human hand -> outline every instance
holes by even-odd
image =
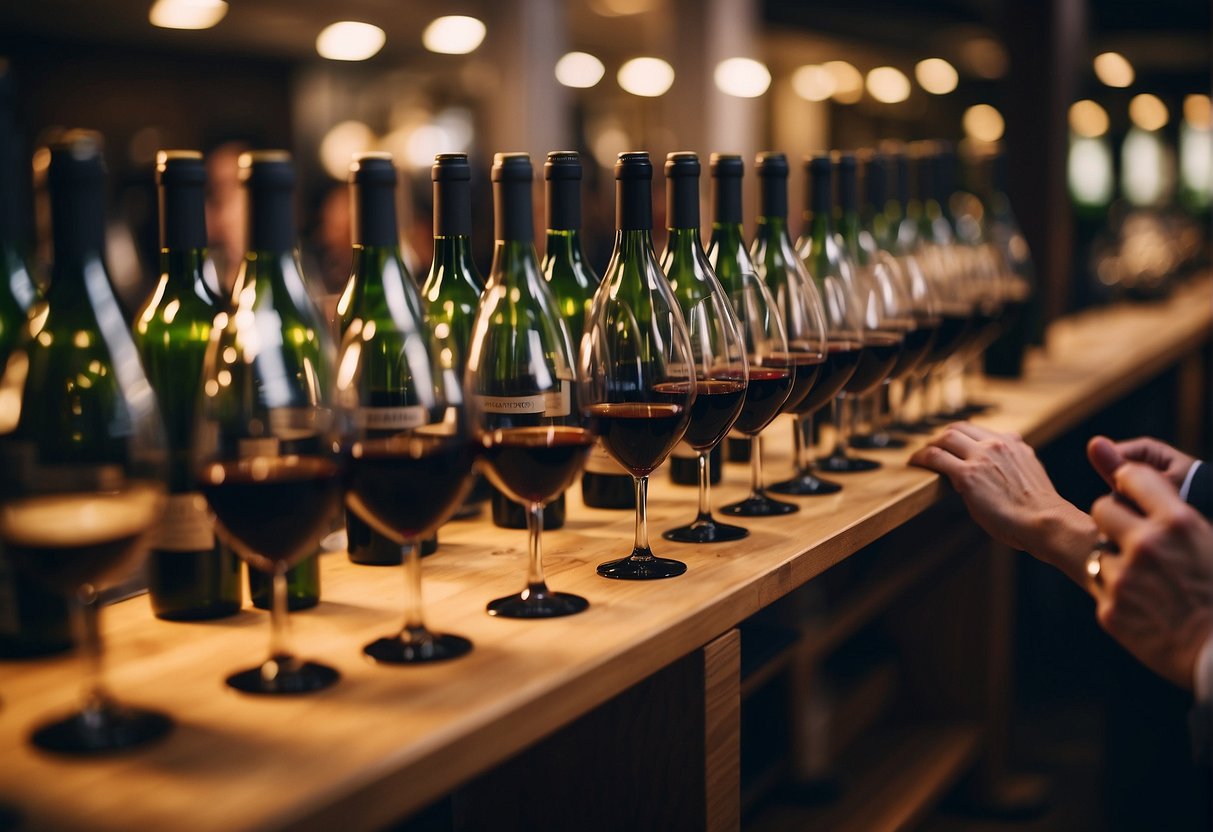
[[[1106,553],[1098,557],[1098,570],[1090,586],[1098,602],[1097,617],[1101,626],[1146,666],[1181,687],[1192,689],[1195,663],[1204,644],[1213,632],[1213,526],[1183,501],[1167,475],[1147,464],[1131,462],[1118,467],[1113,476],[1116,493],[1097,500],[1091,513],[1100,531],[1120,549],[1118,554]]]
[[[1097,538],[1093,520],[1058,494],[1031,447],[1015,434],[1002,434],[965,422],[949,425],[942,434],[912,456],[910,462],[946,475],[964,500],[974,520],[992,537],[1012,547],[1024,550],[1060,569],[1077,582],[1083,583],[1083,565]]]
[[[1106,437],[1097,436],[1088,441],[1087,452],[1091,464],[1110,486],[1115,488],[1114,474],[1125,462],[1139,462],[1157,470],[1178,490],[1182,485],[1192,464],[1196,459],[1154,438],[1144,437],[1118,442],[1114,442]]]

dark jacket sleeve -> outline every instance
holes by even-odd
[[[1213,519],[1213,466],[1208,462],[1200,462],[1191,482],[1187,498],[1188,503],[1202,513],[1205,517]]]

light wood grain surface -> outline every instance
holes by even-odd
[[[0,803],[18,810],[30,828],[169,829],[373,828],[399,819],[732,628],[735,624],[933,504],[947,489],[934,474],[904,466],[908,451],[869,453],[886,464],[877,472],[847,476],[840,495],[797,500],[803,510],[791,516],[745,520],[753,534],[742,542],[713,547],[675,544],[659,539],[660,530],[692,519],[695,490],[670,485],[664,472],[654,478],[649,516],[656,551],[690,564],[683,578],[642,583],[607,581],[593,572],[598,561],[627,554],[632,530],[631,513],[585,509],[572,489],[565,529],[544,535],[549,583],[589,598],[591,610],[572,618],[533,622],[492,619],[483,612],[485,602],[522,586],[526,533],[493,528],[487,519],[444,526],[440,554],[425,561],[425,596],[431,626],[469,636],[477,648],[456,662],[423,667],[381,667],[362,660],[362,644],[397,627],[404,588],[399,568],[353,567],[342,554],[323,557],[323,601],[319,608],[291,616],[300,653],[335,665],[344,675],[339,685],[315,696],[280,699],[254,699],[228,690],[222,682],[227,672],[262,660],[268,639],[268,616],[248,608],[235,618],[196,625],[155,620],[144,597],[105,610],[111,688],[121,699],[169,711],[179,723],[173,736],[157,746],[109,759],[75,760],[48,756],[29,747],[26,734],[38,720],[72,705],[81,670],[71,658],[0,664]],[[1051,439],[1172,364],[1210,335],[1210,283],[1202,280],[1164,304],[1103,310],[1064,322],[1051,331],[1046,354],[1032,356],[1024,382],[988,382],[982,394],[1000,407],[982,422],[1040,443]],[[773,427],[767,469],[772,480],[788,471],[788,426],[781,421]],[[717,506],[744,495],[749,466],[729,465],[714,496]]]

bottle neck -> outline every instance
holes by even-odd
[[[764,215],[759,216],[757,220],[756,237],[767,241],[775,241],[788,235],[788,226],[786,216],[782,215]]]
[[[105,245],[105,213],[102,183],[98,181],[52,187],[50,196],[52,229],[53,257],[57,279],[62,279],[59,267],[81,264],[90,259],[104,259]]]
[[[651,179],[623,179],[617,181],[616,216],[616,226],[620,233],[617,240],[626,236],[624,232],[644,232],[644,237],[648,239],[651,247],[652,217],[651,188]]]
[[[354,184],[353,189],[353,214],[352,218],[353,244],[365,248],[396,248],[399,239],[394,185],[376,184]]]
[[[616,232],[615,245],[616,257],[628,258],[641,257],[653,257],[653,242],[651,229],[629,229],[621,228]]]
[[[712,227],[709,247],[721,251],[723,255],[745,248],[744,231],[741,222],[715,222]]]
[[[462,283],[472,288],[477,295],[483,291],[483,285],[473,260],[470,238],[464,235],[434,237],[434,258],[430,273],[430,280],[437,280],[441,283]]]
[[[720,225],[730,225],[740,227],[743,221],[742,188],[741,178],[736,176],[718,176],[712,178],[713,227]]]
[[[531,181],[505,181],[495,182],[493,186],[494,214],[494,232],[499,250],[502,243],[516,243],[526,247],[533,247],[534,239],[534,232],[532,208]]]
[[[579,264],[584,261],[581,238],[579,229],[573,228],[569,229],[548,227],[546,237],[545,259],[559,259]]]
[[[786,220],[788,212],[788,200],[787,181],[786,177],[762,177],[761,182],[761,216],[769,222],[779,218]]]
[[[248,207],[249,227],[248,250],[254,252],[290,253],[295,250],[295,212],[292,191],[288,188],[267,187],[252,187],[248,189]]]
[[[196,295],[213,303],[218,302],[204,276],[204,266],[206,258],[206,249],[201,247],[193,248],[165,248],[160,252],[161,273],[167,276],[167,284],[165,288],[165,296]]]
[[[433,188],[434,205],[433,218],[434,238],[468,238],[471,233],[471,195],[470,180],[441,180],[434,183]]]
[[[697,176],[676,176],[667,180],[667,227],[671,233],[693,229],[698,233],[700,217],[698,187],[699,181]]]
[[[694,256],[697,250],[702,250],[701,230],[697,227],[672,227],[668,229],[667,249],[676,257],[689,256]]]
[[[858,211],[853,209],[843,213],[840,218],[839,227],[839,233],[842,238],[847,249],[854,258],[859,250],[859,236],[862,227]]]
[[[578,231],[582,225],[581,214],[580,181],[575,179],[548,179],[545,184],[546,207],[545,222],[550,236],[553,231]]]

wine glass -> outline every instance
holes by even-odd
[[[461,636],[431,632],[424,623],[421,587],[421,542],[456,512],[470,486],[475,457],[472,420],[467,411],[452,342],[431,337],[418,294],[406,275],[398,247],[392,245],[381,251],[383,280],[366,297],[346,324],[336,379],[338,400],[345,414],[346,509],[400,549],[404,569],[405,611],[401,630],[365,645],[364,653],[379,662],[398,664],[443,660],[463,655],[471,649],[471,642]],[[376,187],[394,191],[396,172],[390,158],[364,156],[354,163],[350,180],[364,190]]]
[[[103,681],[103,645],[99,623],[100,593],[118,584],[141,564],[163,507],[167,467],[166,444],[155,397],[145,376],[104,266],[103,170],[99,135],[73,130],[51,149],[48,172],[54,245],[52,278],[46,300],[34,308],[20,345],[9,356],[0,385],[0,542],[16,568],[45,588],[67,598],[76,621],[86,670],[82,697],[77,711],[35,728],[31,741],[43,750],[69,754],[96,754],[137,746],[164,736],[174,724],[165,714],[118,703]]]
[[[648,541],[647,514],[648,475],[662,463],[686,432],[696,395],[694,358],[687,330],[678,302],[656,259],[652,246],[651,163],[646,152],[622,153],[616,165],[618,229],[614,251],[604,277],[594,296],[578,361],[586,395],[581,403],[607,452],[633,476],[636,496],[635,544],[630,556],[598,565],[598,574],[610,578],[641,580],[675,577],[687,571],[685,562],[654,556]]]
[[[744,344],[737,317],[701,245],[699,222],[699,160],[693,152],[670,153],[666,162],[669,238],[661,263],[686,319],[695,368],[696,394],[684,440],[697,454],[699,484],[697,517],[691,523],[662,533],[665,539],[689,543],[716,543],[741,539],[748,535],[746,528],[718,522],[711,514],[709,455],[728,432],[743,406],[748,376]]]
[[[498,154],[492,170],[497,238],[490,274],[475,321],[467,369],[467,390],[476,397],[485,471],[494,486],[527,510],[529,552],[526,584],[520,592],[488,603],[489,615],[513,618],[549,618],[580,613],[590,605],[582,596],[549,590],[544,577],[541,542],[544,506],[564,492],[580,473],[595,439],[581,407],[572,349],[567,328],[539,267],[533,243],[531,183],[534,171],[527,154]]]
[[[272,695],[309,693],[336,683],[340,674],[330,666],[298,659],[289,646],[286,571],[314,552],[339,510],[341,497],[340,424],[331,400],[332,347],[327,328],[307,294],[300,267],[291,247],[294,220],[289,209],[294,176],[291,160],[280,152],[242,156],[240,172],[249,195],[249,213],[253,221],[249,252],[242,263],[233,292],[234,310],[217,315],[204,366],[202,392],[195,432],[194,462],[198,480],[216,520],[218,531],[251,568],[272,576],[271,637],[269,656],[261,665],[234,673],[226,679],[228,685],[245,693]]]

